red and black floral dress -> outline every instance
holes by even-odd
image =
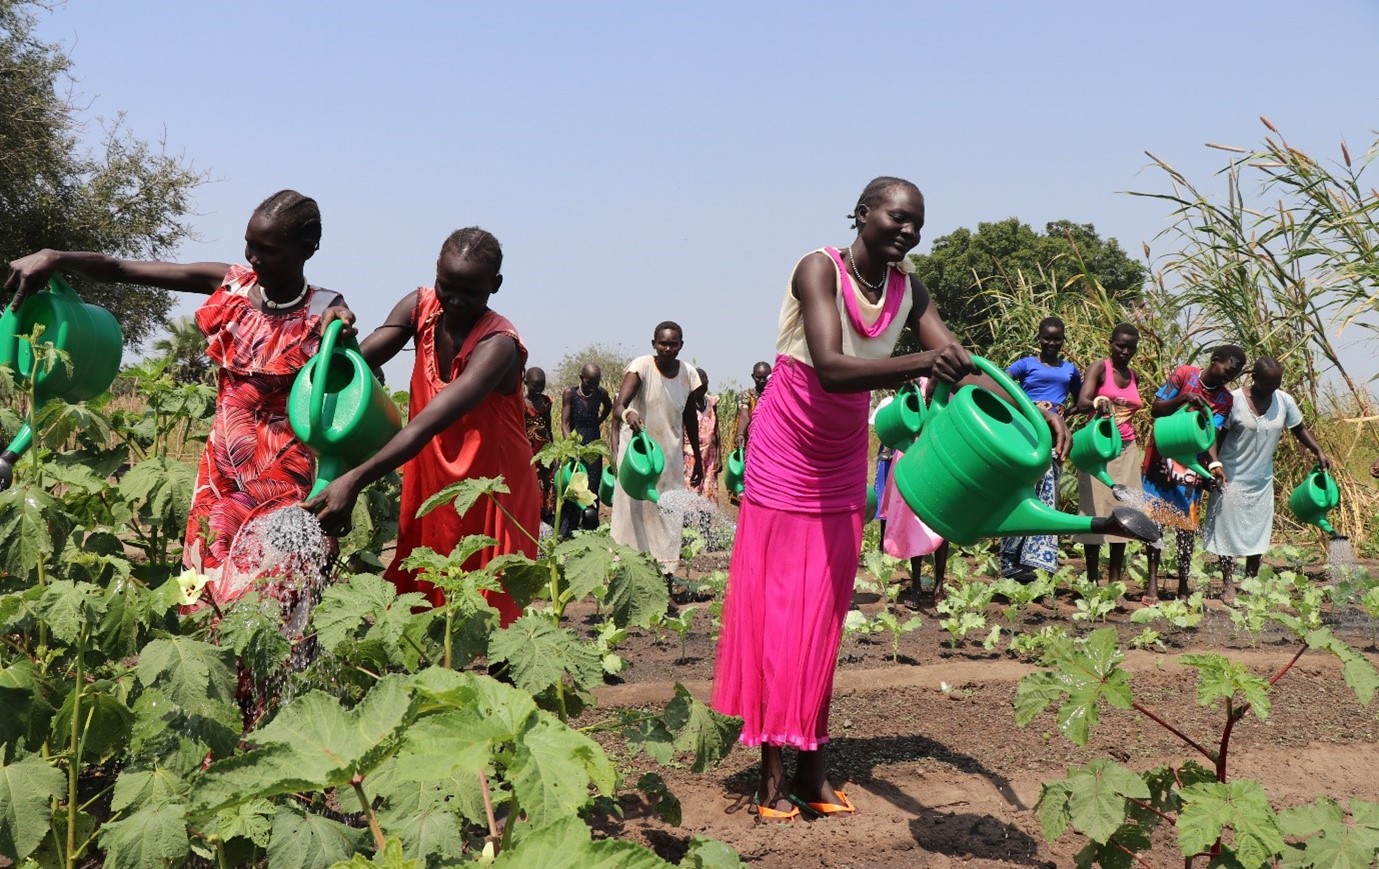
[[[236,265],[229,269],[222,284],[196,312],[195,321],[208,340],[207,356],[220,365],[216,408],[210,435],[201,459],[185,537],[184,565],[210,577],[215,598],[219,603],[237,596],[228,589],[218,589],[222,565],[240,528],[257,516],[304,500],[315,478],[315,457],[293,434],[287,418],[287,397],[297,373],[319,348],[322,316],[329,307],[345,304],[341,294],[312,285],[302,306],[285,314],[257,309],[248,296],[257,279],[250,268]]]

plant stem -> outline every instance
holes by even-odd
[[[1154,869],[1153,865],[1143,858],[1143,857],[1115,839],[1111,839],[1109,843],[1114,845],[1123,852],[1132,858],[1138,863],[1143,866],[1148,867],[1148,869]]]
[[[1182,732],[1139,703],[1135,701],[1131,707],[1166,729],[1214,763],[1216,762],[1216,755]]]
[[[485,771],[480,770],[478,774],[489,830],[488,840],[495,844],[495,857],[499,846],[500,836],[492,803],[491,795]]]
[[[445,630],[443,650],[443,667],[450,670],[452,663],[452,635],[454,612],[454,604],[447,598],[445,609]]]
[[[518,804],[516,794],[508,799],[507,812],[507,818],[502,831],[501,839],[495,850],[500,852],[506,849],[512,831],[517,821]]]
[[[1151,805],[1143,801],[1133,798],[1125,798],[1133,804],[1158,816],[1162,819],[1176,826],[1176,818],[1165,813],[1155,808]]]
[[[76,817],[79,810],[78,789],[81,764],[82,730],[80,715],[84,684],[84,659],[90,623],[83,622],[79,635],[75,658],[74,696],[69,736],[68,789],[66,844],[66,857],[69,867],[77,860],[76,842]]]
[[[362,787],[363,776],[356,775],[351,778],[351,784],[359,800],[368,821],[370,830],[373,836],[376,852],[380,854],[384,852],[386,843],[373,808]]]

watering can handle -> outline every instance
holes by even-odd
[[[311,378],[311,393],[309,407],[309,426],[312,431],[319,431],[330,359],[334,352],[336,341],[343,327],[342,320],[334,320],[327,325],[316,357],[319,361],[314,366]]]
[[[1020,414],[1030,423],[1036,438],[1036,449],[1041,456],[1052,452],[1052,436],[1043,415],[1028,396],[1010,377],[1002,368],[984,357],[973,355],[970,360],[978,370],[987,375],[1008,393]],[[934,391],[931,406],[941,411],[946,406],[953,390],[947,382],[939,382]]]

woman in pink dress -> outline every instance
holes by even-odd
[[[294,437],[285,412],[288,394],[298,371],[318,350],[323,327],[338,316],[352,335],[354,318],[339,293],[309,284],[303,268],[319,247],[322,221],[316,201],[295,191],[283,189],[257,206],[245,231],[245,266],[212,261],[187,264],[122,260],[98,253],[44,250],[11,263],[6,290],[19,289],[19,299],[43,286],[54,271],[73,271],[101,281],[141,285],[209,295],[194,317],[208,341],[207,355],[219,365],[216,411],[200,463],[186,530],[183,564],[211,578],[210,592],[218,603],[227,603],[248,589],[244,583],[221,587],[222,569],[239,530],[255,517],[302,501],[315,479],[315,460],[308,448]]]
[[[756,797],[759,822],[797,819],[801,808],[820,814],[853,813],[853,805],[827,778],[823,753],[837,652],[860,555],[866,494],[869,389],[894,387],[926,374],[951,384],[974,372],[970,359],[943,322],[923,285],[911,276],[906,255],[918,244],[925,203],[914,183],[885,176],[866,185],[852,216],[858,235],[848,247],[815,250],[797,263],[779,315],[776,368],[752,422],[752,440],[715,665],[712,705],[719,712],[744,718],[740,742],[761,748],[761,775]],[[922,352],[892,357],[897,338],[908,324],[920,341]],[[789,745],[800,751],[793,779],[786,778],[782,748]]]

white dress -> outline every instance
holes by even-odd
[[[1224,490],[1210,494],[1205,529],[1205,548],[1218,556],[1237,557],[1264,554],[1269,549],[1274,509],[1274,456],[1283,433],[1302,423],[1302,414],[1294,398],[1280,390],[1275,392],[1269,407],[1263,414],[1255,415],[1243,388],[1232,391],[1233,406],[1225,425],[1226,434],[1219,456],[1228,482]]]
[[[656,489],[663,495],[668,491],[685,488],[683,443],[684,433],[683,413],[690,394],[701,385],[698,373],[693,366],[680,361],[678,375],[668,378],[661,374],[652,355],[644,355],[633,360],[625,370],[637,373],[642,384],[629,405],[639,413],[645,430],[665,454],[665,465]],[[632,498],[619,488],[615,494],[611,511],[611,534],[614,540],[652,555],[667,574],[678,570],[682,538],[683,516],[679,513],[660,510],[656,503]],[[617,461],[620,466],[633,433],[625,423],[621,425]]]

